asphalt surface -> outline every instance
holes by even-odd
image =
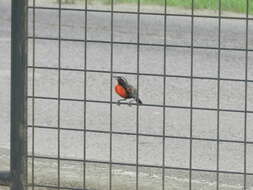
[[[245,51],[222,50],[220,55],[221,61],[220,74],[221,78],[236,79],[236,81],[221,80],[220,85],[220,108],[227,110],[239,110],[239,112],[220,112],[220,138],[224,140],[244,141],[244,124],[245,116],[243,112],[245,103],[245,81],[239,81],[245,79]],[[0,117],[0,157],[1,163],[8,163],[9,152],[10,92],[10,3],[4,0],[0,0],[0,55],[1,59],[0,70],[0,82],[1,90],[0,103],[2,111]],[[166,53],[166,74],[185,76],[184,78],[168,77],[166,81],[166,105],[175,106],[190,107],[191,82],[189,78],[191,71],[191,48],[176,48],[168,47]],[[159,46],[140,46],[139,73],[151,73],[157,76],[141,75],[139,79],[139,94],[144,104],[163,105],[163,77],[159,76],[163,74],[164,64],[164,47]],[[130,107],[124,104],[120,106],[112,104],[112,128],[114,132],[132,133],[133,135],[112,134],[112,162],[136,164],[136,105]],[[139,106],[139,133],[157,135],[158,137],[139,136],[139,164],[162,166],[162,155],[163,140],[158,136],[163,134],[163,111],[162,107],[146,106]],[[243,49],[246,47],[246,20],[224,19],[221,23],[221,48]],[[192,165],[193,169],[216,170],[217,160],[217,145],[215,141],[192,140]],[[244,143],[220,142],[219,169],[223,171],[238,172],[244,172]],[[169,167],[189,168],[190,143],[188,139],[167,138],[165,142],[165,165]],[[218,78],[218,51],[214,49],[194,49],[193,60],[193,75],[197,77]],[[194,138],[217,139],[217,111],[193,110],[192,127],[192,134]],[[167,136],[190,137],[190,109],[183,109],[167,108],[165,114],[165,132]],[[217,80],[193,79],[193,107],[217,109]],[[218,20],[213,18],[194,18],[194,46],[211,47],[218,47]],[[191,17],[177,17],[167,16],[167,44],[186,46],[191,46]],[[164,44],[164,16],[140,15],[140,43]],[[137,73],[137,47],[133,45],[119,44],[113,46],[113,72]],[[86,159],[106,162],[110,161],[110,134],[88,132],[86,142]],[[84,153],[84,143],[83,132],[78,131],[62,130],[60,134],[60,153],[61,157],[73,159],[83,159]],[[110,101],[110,73],[88,72],[87,77],[87,99],[93,101]],[[87,102],[87,112],[86,125],[89,130],[110,131],[110,104]],[[87,43],[87,69],[94,70],[110,71],[111,62],[110,58],[111,52],[110,44],[102,43]],[[120,42],[126,42],[137,43],[137,15],[114,14],[114,40]],[[76,71],[61,71],[61,98],[83,99],[84,93],[84,73]],[[88,40],[96,40],[109,41],[111,37],[110,13],[96,13],[88,12]],[[83,129],[84,123],[83,113],[84,107],[83,102],[61,101],[60,120],[61,127],[66,128]],[[77,11],[62,11],[62,20],[61,37],[67,39],[84,39],[84,13]],[[61,66],[65,68],[83,69],[84,65],[84,42],[61,41]],[[50,97],[58,97],[58,71],[38,69],[35,72],[35,96]],[[58,38],[58,10],[36,10],[36,17],[35,36]],[[57,135],[57,130],[51,129],[35,129],[35,155],[56,157],[58,152]],[[35,66],[58,67],[58,41],[36,40],[35,49]],[[34,116],[36,125],[42,126],[57,127],[57,101],[36,99]],[[87,168],[87,186],[91,189],[108,189],[109,169],[108,165],[88,163]],[[57,174],[57,161],[35,159],[35,173],[36,183],[55,185]],[[115,166],[113,168],[113,189],[135,189],[135,166]],[[62,186],[81,187],[83,170],[80,162],[62,162]],[[181,190],[189,187],[189,172],[182,170],[165,170],[165,189]],[[139,179],[140,189],[161,189],[161,178],[162,170],[154,168],[140,168]],[[193,189],[216,189],[216,173],[194,171],[192,175]],[[220,174],[220,189],[243,189],[243,174]],[[253,173],[253,147],[250,143],[247,147],[247,172]],[[253,141],[252,114],[247,114],[247,141]],[[249,110],[253,111],[253,85],[248,82],[247,106]],[[253,80],[253,69],[252,65],[253,55],[250,50],[248,54],[248,79]],[[253,49],[253,39],[251,34],[253,30],[253,23],[249,20],[249,31],[248,48]],[[137,77],[130,74],[125,76],[133,85],[137,86]],[[28,101],[28,124],[32,124],[31,101]],[[29,39],[29,65],[32,65],[32,41]],[[32,12],[29,11],[29,35],[32,36]],[[29,95],[32,95],[32,74],[29,70]],[[132,6],[115,6],[119,10],[135,10]],[[248,176],[247,181],[248,189],[253,189],[252,177]],[[29,128],[29,153],[31,153],[32,132]],[[187,10],[168,9],[173,12],[183,13]],[[218,14],[203,11],[198,14]],[[0,168],[7,169],[6,164],[0,164]],[[120,99],[113,93],[113,101]],[[152,11],[159,12],[159,7],[155,7]],[[150,7],[144,7],[143,10],[151,11]],[[92,5],[94,9],[103,7]]]

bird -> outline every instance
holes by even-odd
[[[128,105],[131,106],[131,102],[134,101],[136,101],[137,104],[142,104],[142,102],[138,96],[137,93],[137,89],[135,88],[131,85],[128,82],[125,77],[119,76],[114,76],[113,79],[114,77],[117,81],[117,85],[115,87],[115,91],[119,96],[123,98],[123,99],[118,100],[118,105],[120,105],[120,102],[129,99],[134,99],[129,101]]]

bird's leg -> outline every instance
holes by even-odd
[[[120,102],[123,101],[127,100],[125,99],[121,99],[117,101],[117,105],[120,106]]]
[[[131,100],[128,102],[128,106],[132,107],[131,106],[133,105],[131,103],[136,100]]]

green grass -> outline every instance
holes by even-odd
[[[222,11],[228,11],[242,13],[246,13],[247,1],[247,0],[225,0],[221,0],[221,7]],[[219,4],[218,6],[219,0],[194,0],[194,8],[197,9],[201,9],[218,10]],[[192,0],[167,0],[167,5],[169,6],[187,8],[185,9],[190,9],[192,6]],[[144,5],[164,5],[164,0],[140,0],[141,4]],[[114,0],[114,3],[118,4],[121,3],[136,3],[139,1],[137,0]],[[99,2],[105,4],[110,4],[112,0],[88,0],[89,3],[95,2]],[[249,13],[253,15],[253,0],[249,0]],[[63,0],[63,2],[66,1],[85,1],[83,0]]]

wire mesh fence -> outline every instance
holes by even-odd
[[[245,13],[236,14],[222,11],[222,0],[217,0],[217,11],[199,10],[195,8],[196,1],[192,0],[190,9],[171,8],[166,1],[161,1],[163,6],[147,5],[139,0],[131,4],[118,4],[116,0],[112,0],[103,5],[85,1],[79,1],[73,4],[66,4],[60,0],[56,2],[30,0],[28,5],[29,23],[27,40],[29,44],[28,65],[28,157],[28,189],[48,188],[53,189],[143,189],[252,189],[253,164],[251,160],[253,141],[252,137],[253,131],[250,126],[253,112],[251,105],[253,101],[251,94],[253,78],[252,57],[253,45],[250,33],[253,29],[252,22],[253,18],[249,13],[252,7],[251,1],[245,0]],[[114,92],[115,76],[125,76],[137,89],[137,93],[143,101],[142,105],[134,103],[130,107],[126,101],[119,106],[117,102],[119,98]]]

